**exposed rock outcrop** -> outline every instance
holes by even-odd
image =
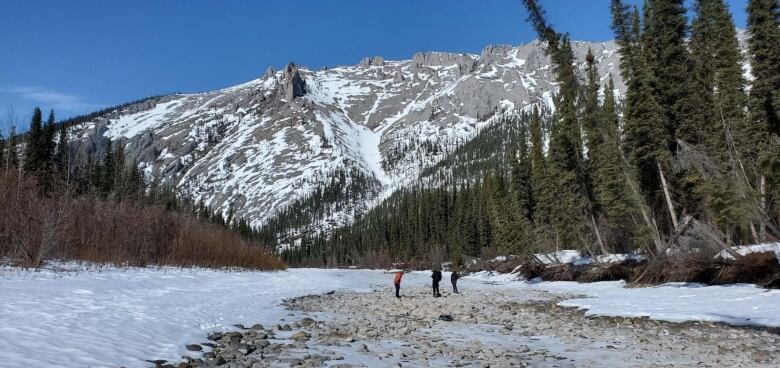
[[[287,102],[292,102],[295,98],[303,96],[306,92],[306,83],[301,76],[297,66],[293,63],[291,63],[286,66],[281,78],[280,89],[279,96]]]

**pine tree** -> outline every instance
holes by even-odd
[[[60,124],[59,128],[58,141],[56,147],[56,151],[54,161],[57,168],[61,173],[68,174],[69,170],[70,163],[69,142],[67,129],[66,124]]]
[[[620,63],[621,72],[624,80],[630,81],[634,76],[641,57],[639,19],[638,9],[634,8],[632,9],[620,0],[612,0],[610,5],[612,14],[612,29],[615,34],[615,40],[619,47]]]
[[[746,96],[744,87],[745,83],[742,70],[742,58],[735,27],[727,6],[723,0],[698,0],[695,5],[697,15],[693,22],[691,36],[691,46],[694,63],[699,78],[706,88],[703,92],[707,96],[712,96],[712,121],[706,121],[708,151],[723,161],[727,160],[728,140],[726,133],[742,127],[745,123]]]
[[[778,19],[780,11],[780,0],[749,0],[747,9],[748,13],[747,26],[749,34],[749,50],[751,58],[752,73],[754,77],[750,93],[750,105],[751,123],[758,126],[757,132],[764,131],[764,127],[775,134],[780,136],[780,46],[780,20]]]
[[[582,111],[581,118],[583,130],[585,134],[585,145],[587,152],[587,160],[585,160],[586,183],[588,186],[589,197],[593,203],[596,212],[599,204],[591,195],[594,186],[593,179],[595,169],[601,165],[601,159],[598,148],[604,144],[603,135],[601,131],[601,113],[599,105],[599,92],[600,88],[598,71],[596,67],[595,57],[589,47],[586,57],[586,65],[587,83],[583,90],[583,95],[581,99]]]
[[[641,24],[638,10],[634,8],[633,12],[628,12],[620,1],[614,1],[613,8],[613,25],[620,48],[621,58],[621,69],[624,75],[628,72],[630,78],[626,81],[627,87],[624,116],[624,150],[629,160],[629,167],[637,173],[626,173],[631,177],[638,177],[638,189],[654,213],[662,213],[664,206],[669,212],[672,227],[677,225],[675,210],[669,206],[671,202],[669,191],[663,184],[671,155],[669,150],[674,138],[673,129],[667,124],[667,120],[660,96],[656,93],[654,76],[649,65],[653,63],[651,44],[656,41],[649,39],[648,30],[654,28],[653,1],[645,2],[644,16],[645,20],[644,26],[645,32],[641,32]],[[653,222],[649,217],[645,222]],[[626,25],[631,24],[630,31]],[[628,59],[628,55],[635,56]]]
[[[649,0],[645,2],[643,41],[644,45],[643,55],[653,91],[664,113],[664,124],[671,139],[672,149],[676,138],[692,144],[699,144],[705,136],[699,127],[703,120],[695,82],[693,75],[693,67],[685,40],[687,33],[687,23],[684,0]]]
[[[27,135],[28,137],[25,149],[24,166],[24,170],[30,172],[36,172],[42,169],[43,165],[45,152],[44,145],[45,143],[42,122],[42,113],[40,109],[36,107],[33,111],[30,125],[30,129]]]
[[[518,146],[516,157],[511,157],[510,165],[511,175],[511,190],[521,216],[525,218],[529,222],[533,219],[534,203],[532,183],[532,164],[528,146],[528,128],[527,124],[523,124],[520,131],[520,142]]]
[[[112,146],[112,141],[108,139],[107,143],[106,150],[103,160],[101,174],[103,174],[99,178],[100,191],[105,196],[109,195],[114,188],[116,168],[114,158],[114,154]]]
[[[776,222],[780,222],[780,200],[772,198],[780,197],[780,46],[780,15],[780,0],[749,0],[747,10],[748,14],[747,25],[749,36],[749,50],[753,79],[748,98],[749,120],[744,129],[739,134],[742,140],[749,141],[753,149],[747,152],[756,157],[757,172],[756,177],[759,200],[759,210],[764,223],[771,223],[773,215],[777,217]],[[760,239],[767,239],[763,232],[766,226],[762,225]]]
[[[552,218],[556,244],[577,245],[588,246],[590,243],[587,232],[590,207],[587,190],[587,177],[585,173],[582,157],[581,129],[576,104],[576,98],[579,92],[579,87],[573,65],[574,59],[570,41],[567,35],[559,34],[547,24],[543,11],[534,0],[523,0],[529,13],[529,19],[540,38],[547,42],[546,51],[552,58],[557,80],[560,86],[559,93],[555,99],[556,111],[550,135],[548,175],[551,175],[558,190],[558,198],[553,204]],[[598,238],[598,228],[592,227],[594,234]]]
[[[630,240],[633,233],[633,214],[635,206],[630,198],[630,189],[627,183],[620,144],[620,138],[619,123],[614,92],[614,82],[610,77],[604,93],[604,99],[600,109],[601,117],[598,130],[602,138],[602,143],[594,148],[599,158],[599,164],[595,169],[594,178],[595,184],[594,195],[602,210],[609,228],[617,245],[626,245]]]
[[[6,161],[5,166],[6,170],[17,168],[19,167],[18,141],[15,126],[12,125],[7,139],[6,146]]]
[[[47,170],[51,168],[53,161],[56,145],[56,129],[54,111],[50,110],[47,120],[43,128],[43,136],[41,144],[42,156],[42,169]]]
[[[4,169],[5,167],[5,139],[3,135],[1,128],[0,131],[0,169]]]
[[[743,160],[750,155],[752,136],[746,140],[735,141],[736,137],[744,137],[746,104],[745,83],[742,71],[742,58],[735,28],[726,4],[721,0],[698,0],[694,5],[697,14],[693,22],[691,36],[691,47],[694,66],[694,76],[703,87],[700,91],[705,107],[711,110],[710,114],[711,118],[702,124],[707,134],[703,150],[711,161],[713,169],[706,173],[700,172],[696,180],[697,184],[694,188],[705,208],[706,216],[699,215],[719,228],[726,236],[726,241],[732,240],[740,225],[744,226],[747,221],[743,208],[748,204],[750,196],[746,191],[747,187],[753,186],[754,178],[744,182],[745,176],[741,174],[743,167],[753,160]],[[740,157],[747,152],[748,156]]]

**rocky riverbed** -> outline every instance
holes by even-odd
[[[187,345],[193,354],[177,364],[160,361],[152,363],[158,366],[177,367],[221,366],[228,367],[419,367],[430,366],[453,367],[681,367],[773,367],[780,364],[780,333],[775,330],[745,328],[703,322],[673,323],[640,318],[588,317],[580,311],[557,306],[556,302],[573,296],[522,289],[496,288],[467,290],[460,294],[445,292],[442,298],[433,298],[427,288],[402,289],[402,299],[395,298],[389,289],[366,293],[339,291],[287,300],[283,303],[290,309],[290,317],[274,326],[237,326],[237,331],[211,334],[207,343]]]

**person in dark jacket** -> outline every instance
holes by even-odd
[[[451,281],[454,293],[458,294],[457,282],[459,278],[459,276],[456,270],[452,270],[454,271],[451,274]]]
[[[434,270],[432,274],[433,292],[433,296],[436,297],[441,297],[441,295],[439,291],[439,283],[442,279],[442,275],[440,270]]]

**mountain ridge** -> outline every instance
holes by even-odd
[[[330,184],[339,186],[344,198],[315,226],[324,231],[346,224],[396,190],[415,182],[424,169],[439,162],[450,152],[471,139],[482,129],[497,121],[498,116],[538,105],[550,107],[556,87],[549,61],[539,40],[521,45],[488,45],[480,54],[421,52],[406,60],[393,61],[369,56],[355,65],[311,70],[290,64],[279,72],[269,68],[256,80],[209,92],[163,96],[132,105],[71,127],[72,149],[80,161],[103,150],[108,140],[119,141],[129,160],[138,164],[148,179],[172,185],[183,195],[199,200],[221,213],[248,220],[252,226],[261,226],[297,200],[314,195]],[[573,48],[580,67],[589,48],[594,52],[603,78],[613,75],[619,93],[624,90],[617,66],[617,48],[613,42],[594,43],[574,42]]]

